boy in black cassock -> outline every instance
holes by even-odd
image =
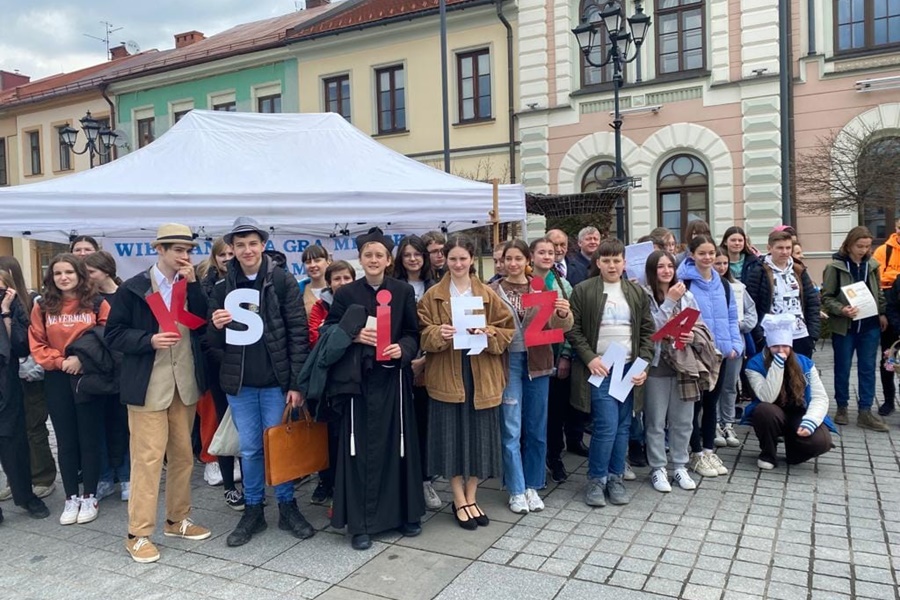
[[[325,325],[337,325],[350,307],[362,307],[369,316],[376,317],[376,294],[384,289],[391,293],[391,342],[383,351],[391,360],[376,361],[376,329],[365,327],[354,333],[354,342],[329,373],[329,390],[333,406],[341,413],[334,495],[332,526],[339,528],[346,526],[356,550],[371,548],[370,534],[397,528],[403,535],[414,536],[421,533],[420,519],[425,512],[417,431],[412,396],[410,362],[417,354],[419,342],[418,323],[413,288],[408,284],[386,276],[385,272],[391,263],[392,240],[376,227],[356,240],[365,277],[343,286],[337,291]]]

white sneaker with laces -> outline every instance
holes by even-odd
[[[81,499],[80,504],[80,508],[76,519],[78,524],[84,524],[94,521],[98,515],[98,499],[93,495]]]
[[[204,480],[211,486],[217,486],[222,484],[223,480],[219,466],[217,461],[206,464],[204,471]]]
[[[758,468],[762,470],[772,470],[775,468],[775,464],[771,463],[771,462],[760,459],[758,459],[757,464]]]
[[[625,469],[623,475],[623,479],[626,481],[632,481],[636,480],[637,476],[632,469],[630,464],[626,461]]]
[[[61,525],[70,525],[76,523],[79,514],[81,501],[78,496],[72,496],[66,499],[64,509],[59,520]]]
[[[718,475],[727,475],[729,471],[720,458],[714,452],[704,453],[710,465],[716,470]]]
[[[443,507],[443,502],[430,481],[423,482],[423,491],[426,508],[430,510],[437,510]]]
[[[726,424],[724,428],[725,439],[728,447],[736,448],[741,446],[741,442],[736,433],[734,432],[732,424]]]
[[[695,490],[697,486],[693,479],[690,476],[688,469],[684,467],[682,467],[675,470],[674,475],[674,480],[682,490]]]
[[[652,485],[656,491],[663,493],[671,492],[672,488],[669,482],[667,473],[665,468],[657,468],[652,471],[650,478]]]
[[[517,494],[515,495],[510,495],[509,502],[509,507],[512,512],[518,514],[527,514],[529,510],[525,494]]]
[[[115,483],[111,481],[98,481],[97,491],[95,495],[98,501],[103,499],[115,493]]]
[[[725,433],[721,425],[717,424],[716,427],[716,431],[714,439],[714,445],[717,447],[725,447],[727,444]]]
[[[121,490],[121,501],[125,502],[129,501],[130,497],[130,482],[123,482],[120,484]]]
[[[542,511],[545,507],[543,502],[535,489],[526,489],[525,498],[529,512],[537,512]]]
[[[718,470],[712,465],[709,462],[705,453],[696,453],[691,456],[690,463],[690,468],[696,473],[704,477],[714,477],[718,476]]]

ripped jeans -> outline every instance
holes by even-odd
[[[527,489],[541,489],[545,487],[545,463],[547,451],[547,428],[549,376],[529,378],[526,352],[510,352],[509,357],[509,381],[503,393],[501,408],[501,425],[503,472],[504,485],[510,495],[524,494]]]

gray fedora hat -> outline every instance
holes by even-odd
[[[223,239],[227,245],[232,245],[233,236],[248,233],[257,233],[260,237],[263,243],[266,243],[269,237],[269,233],[260,227],[259,223],[254,219],[250,217],[238,217],[234,222],[232,230],[224,235]]]

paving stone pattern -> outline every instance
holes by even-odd
[[[324,600],[419,599],[462,600],[631,599],[752,600],[766,598],[790,600],[897,599],[900,568],[900,441],[898,416],[889,417],[890,434],[867,433],[855,427],[855,413],[851,406],[851,423],[835,441],[837,448],[814,463],[766,472],[756,470],[757,441],[747,427],[738,427],[744,447],[719,451],[732,474],[702,481],[695,492],[656,493],[649,483],[647,469],[637,469],[638,481],[626,483],[632,501],[627,506],[590,509],[581,500],[587,465],[581,458],[565,457],[572,476],[568,482],[546,488],[545,511],[520,517],[506,510],[506,496],[496,479],[483,483],[479,502],[492,518],[491,526],[470,533],[457,528],[448,506],[427,515],[422,536],[407,539],[394,532],[378,536],[372,550],[354,552],[342,532],[330,529],[324,508],[308,504],[314,481],[298,487],[299,504],[319,532],[314,538],[301,542],[278,530],[274,498],[269,497],[268,530],[241,548],[227,548],[225,538],[240,516],[223,504],[222,489],[205,485],[199,464],[194,477],[195,520],[212,528],[213,538],[199,543],[154,536],[163,556],[159,563],[139,566],[123,550],[127,507],[116,496],[103,500],[97,522],[61,527],[57,521],[63,502],[61,489],[48,498],[52,518],[35,522],[8,501],[2,505],[7,520],[0,526],[0,598],[78,598],[219,599],[320,598]],[[825,385],[832,386],[830,347],[817,354]],[[437,483],[441,496],[449,503],[447,483]]]

